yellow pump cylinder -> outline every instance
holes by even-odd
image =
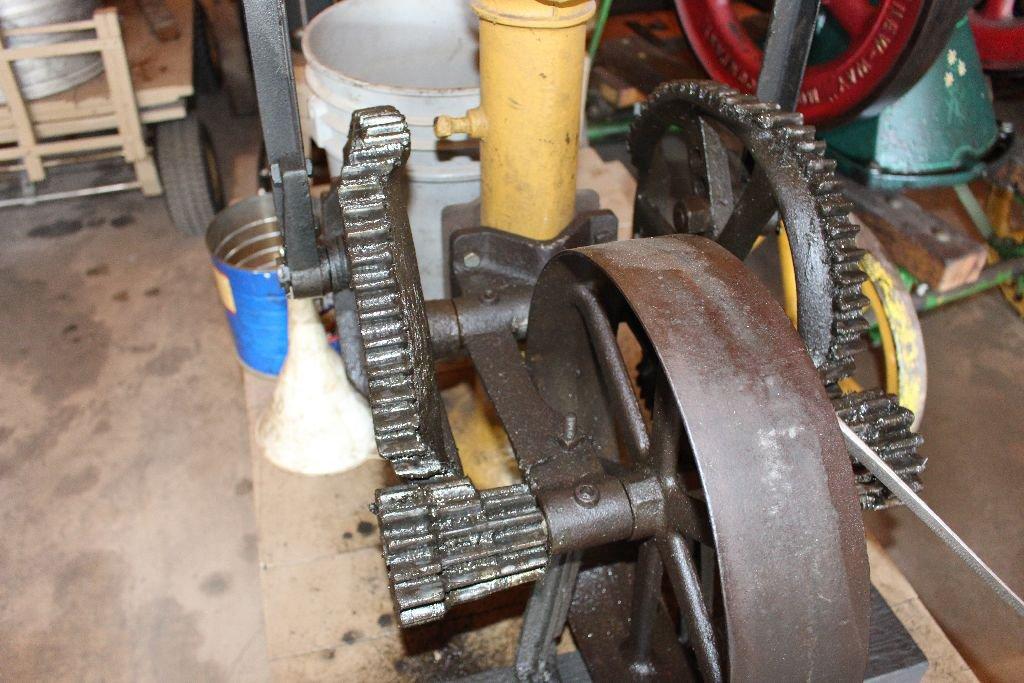
[[[586,29],[586,23],[597,9],[594,0],[541,1],[535,0],[472,0],[472,7],[480,19],[481,106],[462,117],[438,117],[434,132],[443,137],[459,131],[481,139],[481,218],[483,225],[537,239],[553,238],[570,222],[574,214]]]

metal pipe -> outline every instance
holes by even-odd
[[[140,183],[136,181],[126,182],[74,190],[37,195],[32,195],[0,200],[0,208],[15,206],[30,206],[40,202],[68,199],[133,190],[141,187]]]
[[[552,239],[571,221],[575,213],[576,176],[587,22],[597,9],[594,0],[473,0],[472,5],[480,20],[481,105],[461,117],[439,116],[434,127],[439,138],[462,132],[481,140],[481,222],[486,226],[537,239]]]
[[[602,0],[588,49],[588,55],[591,65],[596,57],[607,21],[609,17],[613,0]]]

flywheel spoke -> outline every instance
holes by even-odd
[[[591,290],[583,285],[574,289],[576,305],[584,320],[591,338],[597,362],[604,381],[611,395],[611,405],[618,423],[624,432],[623,438],[634,462],[645,462],[648,458],[650,443],[639,402],[634,392],[632,383],[620,351],[613,327],[603,307]]]
[[[674,533],[658,540],[658,548],[687,628],[690,646],[695,654],[700,671],[705,681],[723,681],[721,662],[714,632],[701,589],[700,579],[691,556],[682,537]]]
[[[728,153],[719,133],[707,117],[698,117],[699,125],[699,143],[702,157],[698,162],[703,188],[692,188],[696,192],[703,190],[709,204],[708,209],[715,233],[724,226],[733,208],[734,201]]]
[[[669,478],[676,481],[678,468],[680,443],[682,432],[681,418],[663,378],[659,378],[653,403],[650,455],[648,464],[661,478]]]
[[[718,240],[721,245],[740,259],[746,258],[765,225],[775,212],[776,207],[770,184],[763,168],[758,164],[754,169],[750,180],[742,192]]]
[[[655,540],[648,540],[641,545],[634,580],[633,600],[631,611],[629,653],[634,667],[644,667],[650,664],[653,629],[660,601],[663,570],[662,562]]]
[[[828,13],[836,20],[852,41],[854,41],[868,33],[874,22],[878,10],[865,0],[843,0],[825,3]]]

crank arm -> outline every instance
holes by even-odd
[[[840,418],[839,424],[851,456],[865,467],[918,517],[959,557],[1005,602],[1011,606],[1019,615],[1024,616],[1024,602],[930,507],[901,477]]]

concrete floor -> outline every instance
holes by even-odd
[[[209,270],[202,239],[179,235],[166,214],[162,199],[127,193],[1,212],[3,246],[0,252],[0,503],[0,676],[3,680],[174,681],[266,680],[268,668],[260,602],[250,460],[240,372]]]
[[[997,293],[989,293],[922,316],[929,372],[928,399],[921,430],[926,440],[922,452],[929,456],[922,495],[1014,590],[1024,595],[1024,425],[1024,323]],[[919,593],[923,601],[981,680],[1018,681],[1024,677],[1024,620],[1002,603],[907,510],[865,515],[866,522]]]

